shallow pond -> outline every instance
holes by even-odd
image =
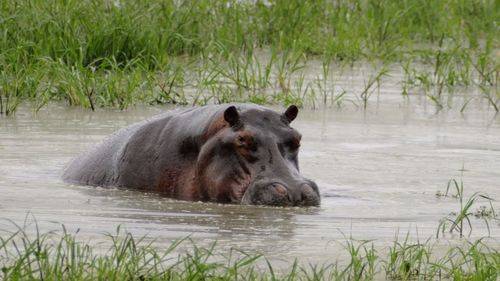
[[[0,229],[7,230],[14,228],[10,221],[22,224],[29,212],[35,217],[42,232],[60,229],[62,223],[71,231],[79,230],[79,237],[83,240],[103,239],[101,233],[114,232],[119,223],[136,235],[148,235],[161,244],[189,235],[200,244],[208,244],[216,239],[222,248],[232,247],[261,252],[272,258],[287,260],[296,257],[313,261],[332,261],[337,258],[344,237],[352,236],[357,239],[373,239],[381,245],[390,245],[398,229],[401,236],[409,231],[413,237],[423,239],[435,235],[439,219],[458,208],[458,203],[453,198],[437,198],[436,191],[444,191],[450,178],[463,179],[467,196],[478,190],[500,200],[500,117],[481,105],[472,106],[463,115],[454,110],[435,113],[434,108],[417,99],[409,102],[388,93],[385,99],[364,111],[353,107],[340,110],[302,110],[293,125],[304,135],[299,161],[303,174],[319,183],[323,204],[318,208],[275,208],[182,202],[139,192],[67,185],[60,180],[62,170],[72,158],[119,128],[154,115],[169,108],[139,107],[125,111],[100,110],[95,112],[55,105],[50,106],[35,115],[27,106],[21,108],[14,117],[0,117]],[[474,218],[472,236],[477,237],[489,234],[481,220]],[[491,235],[497,246],[500,238],[500,225],[495,221],[491,226]]]

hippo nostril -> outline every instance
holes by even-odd
[[[307,184],[303,184],[301,187],[301,201],[300,205],[308,206],[315,205],[319,205],[319,197],[317,193],[311,185]]]
[[[273,186],[276,192],[280,195],[284,197],[285,196],[288,194],[287,188],[281,184],[277,183],[275,183],[271,186]]]
[[[282,206],[286,206],[291,204],[292,200],[291,201],[290,194],[288,188],[284,185],[280,183],[272,183],[268,188],[272,189],[271,190],[271,194],[270,205]]]

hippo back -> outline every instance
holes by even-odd
[[[112,186],[142,189],[151,189],[156,187],[161,179],[167,173],[188,168],[194,164],[200,148],[206,140],[203,137],[214,120],[229,105],[212,105],[202,107],[178,110],[174,110],[154,117],[148,120],[134,124],[118,131],[89,152],[85,152],[72,161],[63,174],[63,180],[70,183],[97,186]],[[237,107],[244,110],[249,109],[262,108],[256,105],[238,104]]]
[[[66,182],[96,186],[123,186],[142,189],[153,187],[162,171],[170,166],[177,166],[186,163],[189,153],[182,154],[183,150],[189,149],[196,150],[197,140],[204,132],[211,121],[221,108],[217,106],[206,106],[206,107],[176,110],[162,114],[120,130],[105,140],[92,150],[82,154],[72,161],[65,171],[63,177]]]

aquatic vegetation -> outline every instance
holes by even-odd
[[[395,236],[393,244],[389,249],[388,253],[388,257],[383,266],[386,275],[392,279],[405,280],[419,277],[422,279],[431,279],[439,274],[440,268],[433,265],[431,258],[433,250],[429,238],[421,244],[420,240],[413,244],[410,240],[409,232],[408,232],[401,243],[399,240],[399,235]]]
[[[348,264],[343,269],[339,270],[341,268],[336,267],[335,280],[369,280],[374,278],[378,269],[376,268],[378,255],[373,245],[372,241],[358,241],[350,237],[345,240],[344,250],[346,250],[350,258]]]
[[[1,2],[0,7],[0,100],[0,114],[13,114],[21,101],[32,101],[36,110],[53,101],[61,101],[70,105],[93,109],[110,106],[123,109],[138,103],[202,104],[235,101],[250,101],[260,103],[288,103],[300,101],[313,107],[318,103],[339,106],[346,95],[329,89],[328,69],[350,67],[356,62],[377,63],[389,66],[401,64],[407,65],[402,85],[404,95],[414,95],[421,91],[440,108],[448,105],[445,95],[453,96],[457,87],[477,87],[481,93],[477,98],[485,99],[497,111],[499,107],[498,78],[498,11],[493,0],[479,1],[428,1],[357,0],[347,1],[238,1],[230,0],[214,2],[206,0],[160,1],[49,1],[16,0]],[[296,80],[311,61],[320,59],[324,73],[318,83],[306,77],[301,89],[296,89]],[[352,94],[360,97],[363,109],[367,105],[370,88]],[[468,98],[461,108],[463,112],[469,102]]]
[[[393,280],[494,280],[498,278],[499,258],[499,252],[486,244],[483,238],[472,241],[464,241],[463,244],[452,246],[448,249],[444,255],[438,256],[435,255],[434,244],[429,239],[423,242],[411,242],[407,234],[403,242],[399,242],[397,235],[394,244],[389,249],[388,259],[382,262],[387,277]]]
[[[471,221],[471,218],[475,216],[483,220],[489,232],[490,232],[490,220],[496,216],[492,203],[493,199],[485,194],[479,192],[475,192],[467,198],[465,197],[463,181],[461,179],[459,183],[456,179],[451,179],[447,185],[445,193],[438,193],[438,196],[443,197],[447,197],[452,191],[456,191],[451,196],[459,201],[459,209],[456,211],[451,213],[440,221],[437,231],[436,236],[437,237],[447,231],[450,233],[457,232],[459,233],[460,237],[463,237],[467,226],[469,229],[468,235],[470,235],[473,229]],[[475,207],[476,203],[480,199],[485,199],[490,207],[482,206],[474,213],[473,207]]]
[[[372,280],[386,277],[395,280],[438,280],[443,279],[466,280],[497,280],[500,266],[500,253],[482,239],[470,241],[452,247],[442,255],[435,256],[433,250],[434,242],[430,241],[411,243],[408,234],[401,243],[396,236],[393,246],[389,247],[387,258],[374,246],[373,241],[359,241],[352,238],[345,238],[344,247],[348,256],[347,261],[321,265],[311,264],[305,266],[296,260],[284,269],[275,268],[271,262],[258,253],[250,253],[235,249],[230,250],[221,254],[216,243],[203,247],[198,245],[191,239],[185,238],[174,241],[167,247],[157,247],[152,239],[145,237],[135,237],[130,233],[118,227],[115,233],[104,234],[105,242],[95,245],[80,241],[77,233],[70,233],[63,226],[62,231],[44,233],[40,233],[35,223],[33,234],[28,225],[18,226],[12,231],[2,231],[0,238],[0,279],[5,280],[238,280]]]
[[[368,104],[368,101],[374,90],[373,91],[373,86],[377,84],[379,88],[379,86],[381,78],[387,75],[388,71],[386,67],[382,66],[380,70],[376,72],[376,74],[369,77],[368,81],[366,82],[365,83],[364,89],[362,91],[360,95],[360,98],[362,102],[363,108],[366,109]]]

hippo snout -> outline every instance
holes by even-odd
[[[291,186],[280,182],[262,183],[255,184],[248,188],[242,199],[242,204],[261,205],[284,206],[318,206],[320,203],[320,198],[317,185],[313,182],[308,180]]]

